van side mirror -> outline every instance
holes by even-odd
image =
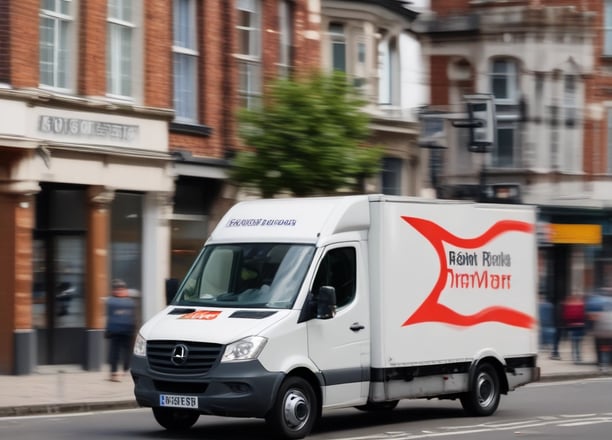
[[[178,290],[179,284],[179,280],[175,278],[168,278],[170,279],[166,279],[165,288],[166,304],[170,304],[172,301]]]
[[[336,307],[336,295],[335,288],[331,286],[321,286],[318,293],[317,302],[317,319],[329,319],[335,317]]]

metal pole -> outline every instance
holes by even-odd
[[[481,167],[479,177],[479,202],[485,202],[487,198],[486,179],[486,162],[484,154],[481,154]]]

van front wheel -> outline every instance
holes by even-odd
[[[476,366],[476,370],[471,382],[469,391],[461,395],[460,400],[465,411],[472,416],[488,416],[493,414],[496,410],[499,404],[500,398],[500,382],[497,372],[493,366],[487,363]]]
[[[315,424],[318,413],[318,402],[314,391],[312,387],[305,379],[298,377],[288,377],[281,386],[278,393],[276,401],[266,419],[269,425],[279,434],[284,438],[291,439],[298,439],[303,438],[309,434]]]

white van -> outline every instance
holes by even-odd
[[[531,207],[434,200],[376,195],[265,200],[241,202],[230,209],[213,232],[168,306],[140,328],[131,365],[136,399],[141,406],[151,407],[158,423],[170,430],[189,429],[201,414],[265,418],[278,434],[286,438],[306,437],[324,409],[354,407],[364,410],[392,410],[401,399],[426,398],[458,399],[469,415],[488,416],[496,411],[502,394],[538,379],[536,315],[537,311],[535,213]]]

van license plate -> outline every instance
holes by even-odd
[[[198,408],[198,398],[194,396],[171,395],[162,394],[160,397],[160,407],[168,407],[191,408]]]

